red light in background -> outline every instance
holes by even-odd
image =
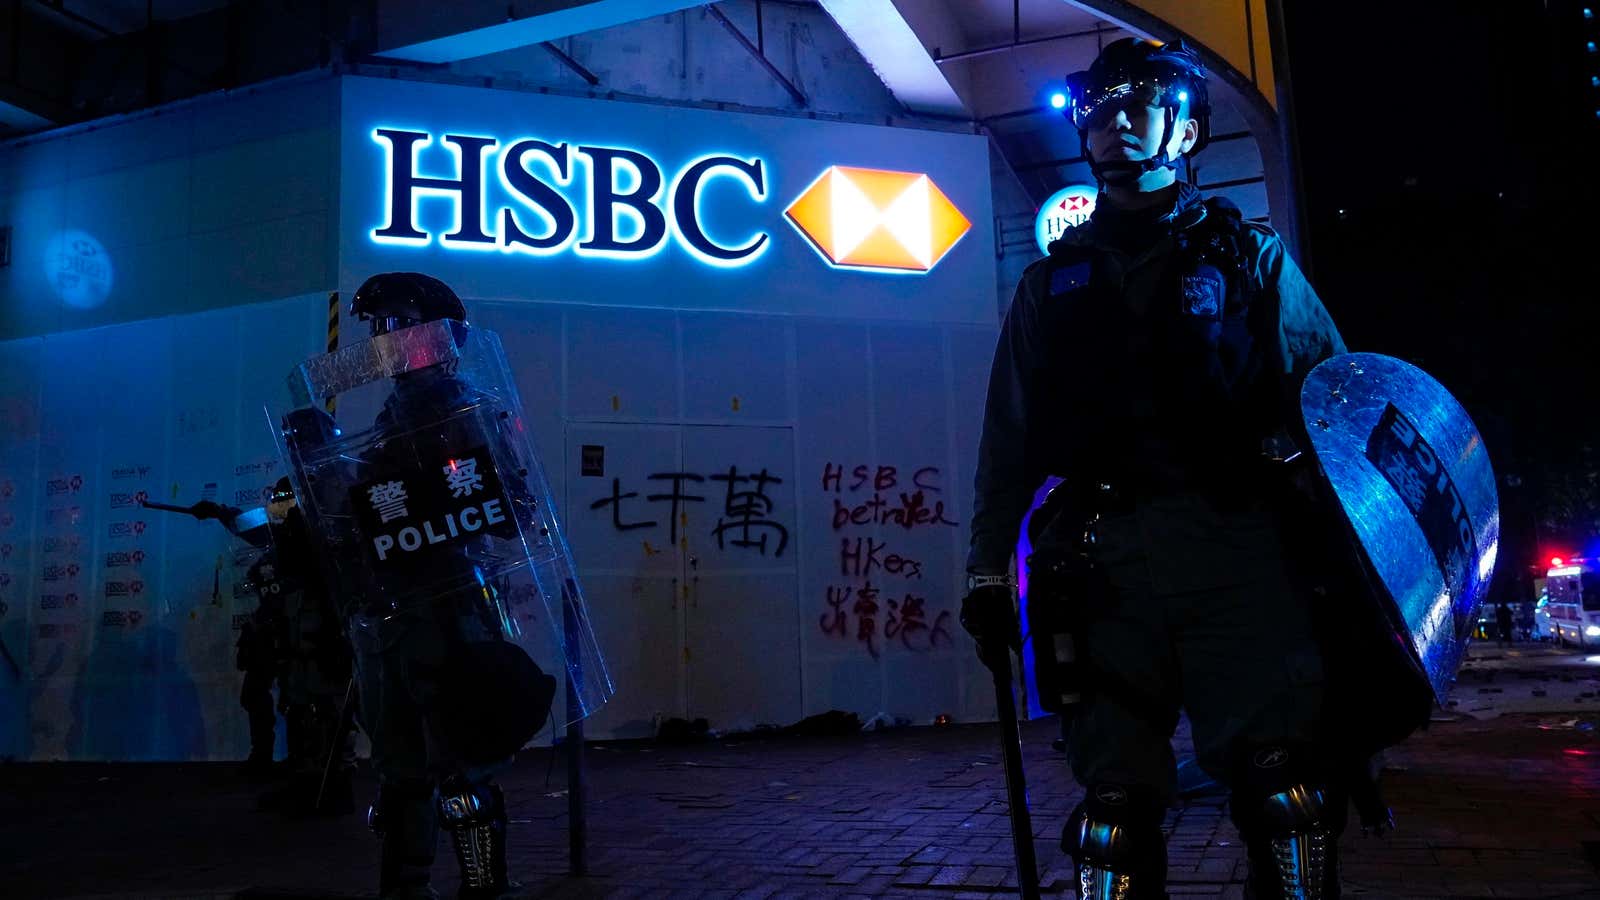
[[[1561,557],[1551,557],[1550,563],[1552,567],[1560,567],[1564,565],[1564,559]]]

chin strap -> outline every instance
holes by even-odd
[[[1146,173],[1164,168],[1176,169],[1182,158],[1182,154],[1169,159],[1166,146],[1169,137],[1174,133],[1177,111],[1173,106],[1164,106],[1165,116],[1161,133],[1157,143],[1158,153],[1143,160],[1135,161],[1116,160],[1102,163],[1095,160],[1089,149],[1086,129],[1079,131],[1081,153],[1100,186],[1107,184],[1125,184],[1136,180]]]

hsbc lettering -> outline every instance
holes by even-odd
[[[732,237],[702,222],[701,194],[706,186],[722,178],[739,184],[753,203],[762,204],[768,195],[764,160],[717,154],[702,156],[679,169],[671,178],[652,157],[630,148],[523,139],[503,145],[498,138],[449,133],[441,135],[425,166],[419,165],[424,149],[435,143],[432,133],[394,128],[376,128],[371,136],[387,153],[385,224],[369,233],[374,242],[425,246],[437,238],[442,247],[549,255],[569,251],[579,256],[637,259],[656,255],[670,240],[703,263],[724,267],[745,265],[759,257],[771,241],[764,231]],[[418,225],[418,211],[422,202],[451,204],[455,226],[436,234]],[[490,209],[487,191],[491,178],[514,204]],[[448,169],[439,165],[442,149],[455,159]]]

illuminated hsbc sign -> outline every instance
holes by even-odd
[[[705,202],[707,190],[716,187],[720,203],[740,202],[759,213],[770,204],[770,166],[762,157],[712,152],[671,170],[637,148],[521,137],[509,140],[483,135],[378,127],[369,133],[384,154],[384,191],[369,237],[373,244],[549,256],[560,254],[616,260],[643,260],[674,246],[702,264],[726,268],[748,266],[771,247],[773,213],[739,227],[707,220],[728,209]],[[830,166],[787,206],[782,216],[825,262],[836,268],[926,273],[970,230],[970,223],[926,174]],[[440,225],[440,209],[449,211],[448,225]]]
[[[1087,221],[1094,211],[1098,190],[1095,186],[1078,184],[1064,188],[1052,195],[1039,209],[1036,219],[1036,240],[1041,253],[1048,254],[1048,244],[1063,236],[1068,228],[1076,227]]]
[[[712,180],[727,179],[742,185],[753,203],[767,198],[765,163],[761,160],[712,153],[693,161],[667,179],[661,167],[647,155],[631,148],[551,142],[529,137],[505,142],[493,137],[446,133],[438,141],[454,159],[453,173],[439,175],[421,174],[421,151],[435,143],[432,133],[394,128],[376,128],[371,134],[387,151],[386,222],[370,232],[373,242],[425,246],[436,240],[446,249],[493,250],[544,256],[562,253],[622,259],[652,257],[670,240],[709,265],[744,266],[760,256],[769,243],[768,234],[714,235],[700,222],[701,193]],[[436,234],[419,225],[419,205],[430,200],[454,205],[454,227]],[[514,203],[490,209],[485,187],[491,178]]]

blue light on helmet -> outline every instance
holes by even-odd
[[[1050,95],[1049,100],[1051,107],[1058,110],[1064,109],[1067,105],[1068,101],[1068,97],[1066,93],[1057,90]]]

